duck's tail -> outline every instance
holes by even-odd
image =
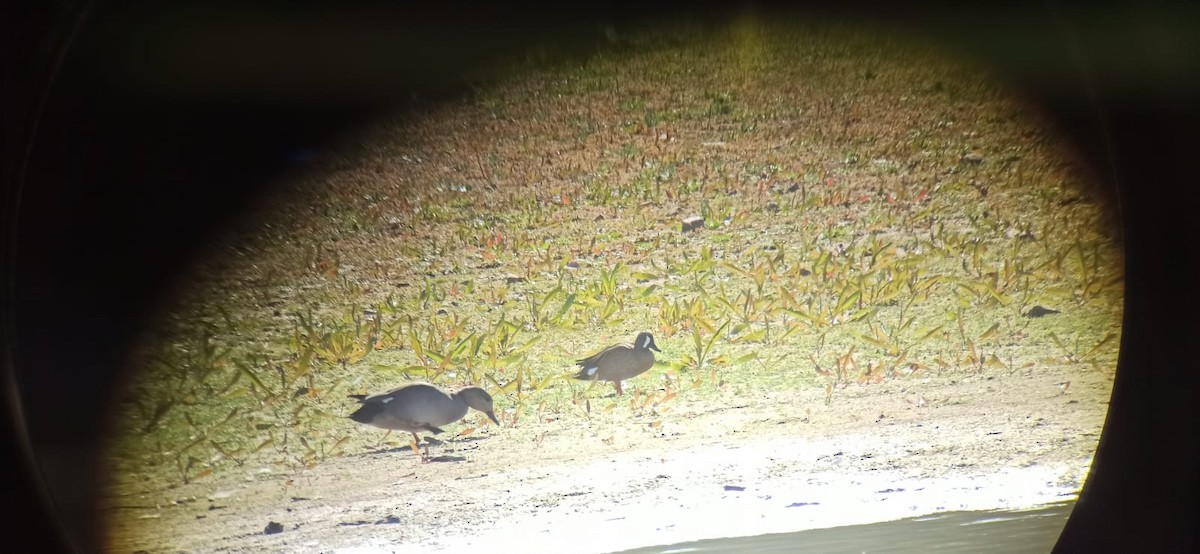
[[[587,366],[581,368],[579,372],[572,376],[573,379],[582,380],[592,380],[596,379],[598,367],[593,365],[589,367]]]

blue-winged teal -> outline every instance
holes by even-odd
[[[651,350],[661,352],[655,343],[652,335],[648,332],[640,332],[632,345],[628,344],[618,344],[610,346],[577,362],[581,369],[573,378],[581,380],[597,380],[613,382],[618,394],[623,394],[621,381],[640,375],[650,369],[654,363],[654,355]]]

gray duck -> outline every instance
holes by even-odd
[[[455,422],[463,418],[470,408],[483,412],[495,423],[500,425],[493,411],[493,398],[480,387],[466,387],[454,393],[428,383],[412,383],[385,393],[370,395],[349,395],[363,404],[348,417],[357,422],[389,430],[403,431],[412,434],[416,445],[421,441],[416,432],[424,431],[435,434],[443,432],[440,426]],[[421,462],[429,461],[427,444]]]

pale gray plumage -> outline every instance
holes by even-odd
[[[417,432],[424,431],[436,434],[442,432],[439,426],[455,422],[463,418],[470,408],[483,412],[498,425],[498,421],[494,413],[492,397],[480,387],[467,387],[453,393],[428,383],[412,383],[388,392],[369,396],[361,395],[349,395],[363,405],[348,417],[357,422],[385,429],[409,432],[419,444]]]
[[[597,380],[613,382],[618,394],[622,394],[621,381],[640,375],[650,369],[654,363],[654,351],[661,352],[655,343],[652,335],[648,332],[640,332],[632,344],[618,344],[610,346],[592,355],[577,361],[581,369],[573,378],[581,380]]]

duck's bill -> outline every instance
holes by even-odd
[[[496,425],[500,425],[500,423],[496,417],[493,411],[489,411],[485,413]]]
[[[657,352],[661,352],[661,351],[656,345],[652,344],[648,346],[648,348]]]

